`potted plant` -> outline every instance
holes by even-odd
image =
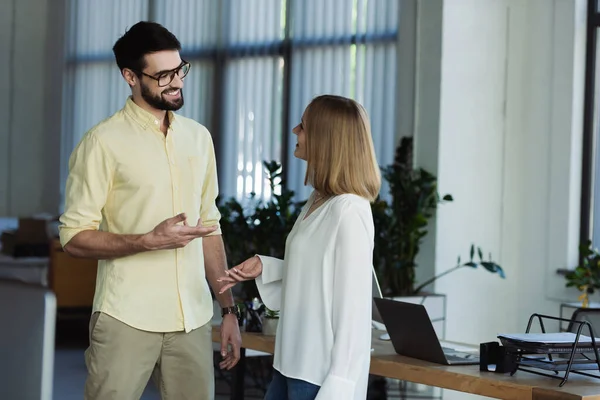
[[[222,216],[221,221],[221,226],[228,262],[232,265],[236,265],[256,254],[266,255],[283,259],[286,239],[294,224],[305,202],[294,201],[295,192],[287,189],[284,183],[280,164],[276,161],[262,162],[266,170],[271,193],[271,197],[265,201],[257,200],[255,192],[251,194],[247,201],[243,204],[232,198],[224,202],[218,200],[219,208]],[[260,295],[253,280],[243,282],[237,294],[240,301],[249,302]]]
[[[592,247],[592,242],[588,240],[580,246],[580,263],[574,270],[567,273],[565,277],[567,281],[566,284],[567,287],[576,287],[581,293],[578,300],[582,302],[582,308],[588,307],[589,303],[589,295],[594,294],[595,290],[600,288],[600,252]]]
[[[262,319],[262,334],[267,335],[273,336],[276,334],[279,317],[279,311],[276,311],[265,308],[265,312]]]
[[[393,164],[382,169],[382,175],[389,185],[389,201],[380,196],[372,205],[375,228],[374,266],[381,288],[383,296],[390,297],[412,296],[419,295],[422,290],[437,279],[462,267],[470,267],[475,268],[480,265],[489,271],[504,277],[503,269],[489,257],[489,260],[483,260],[483,251],[478,247],[479,262],[474,261],[475,245],[471,245],[469,262],[461,264],[460,257],[455,267],[431,278],[416,287],[415,277],[416,259],[422,242],[428,231],[428,223],[435,213],[438,204],[453,201],[451,194],[440,196],[437,191],[437,177],[422,168],[413,168],[413,138],[404,136],[397,147]]]

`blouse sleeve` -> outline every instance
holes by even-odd
[[[262,263],[262,274],[255,279],[262,301],[269,309],[276,311],[280,310],[281,304],[281,297],[284,261],[273,257],[258,255]]]
[[[357,393],[356,383],[364,374],[368,374],[370,359],[371,337],[372,285],[373,224],[372,219],[365,210],[353,210],[344,214],[338,229],[335,245],[332,324],[334,337],[331,365],[330,369],[315,399],[321,400],[342,399],[354,399]]]

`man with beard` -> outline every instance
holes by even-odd
[[[132,93],[122,109],[87,132],[70,156],[65,211],[61,217],[60,236],[64,250],[72,256],[98,259],[98,273],[90,326],[90,343],[85,355],[88,372],[85,388],[85,399],[139,399],[150,377],[154,377],[163,399],[214,399],[214,378],[211,333],[212,299],[206,279],[214,289],[218,288],[217,278],[225,274],[226,260],[219,225],[220,215],[215,203],[218,192],[215,156],[210,133],[199,123],[174,113],[184,105],[183,82],[191,65],[180,57],[180,44],[175,36],[159,24],[141,21],[128,30],[113,46],[117,64]],[[238,361],[241,341],[232,295],[230,291],[216,296],[222,308],[221,344],[222,368],[231,369]]]

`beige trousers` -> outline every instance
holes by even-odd
[[[214,400],[214,383],[213,352],[210,323],[190,332],[157,333],[138,330],[104,313],[94,313],[90,321],[90,345],[85,354],[88,375],[85,386],[85,400],[139,400],[151,376],[159,389],[163,400]]]

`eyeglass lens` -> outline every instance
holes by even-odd
[[[185,78],[185,77],[189,71],[190,67],[190,63],[185,63],[179,68],[171,72],[164,73],[159,76],[158,83],[159,86],[166,86],[170,84],[173,80],[176,74],[181,79]]]

